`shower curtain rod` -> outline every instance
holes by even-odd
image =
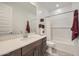
[[[44,17],[44,18],[48,18],[52,16],[55,16],[68,13],[73,12],[75,10],[70,10],[72,11],[69,11],[57,14]]]

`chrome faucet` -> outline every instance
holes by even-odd
[[[23,37],[26,38],[28,37],[28,33],[26,31],[23,33]]]

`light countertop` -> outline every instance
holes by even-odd
[[[29,35],[28,33],[28,38],[19,37],[15,39],[8,40],[2,41],[0,41],[0,55],[3,55],[15,50],[20,48],[24,46],[34,42],[43,38],[47,36],[46,35],[42,36],[37,34],[31,33]]]

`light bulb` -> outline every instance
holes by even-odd
[[[59,7],[59,4],[56,4],[56,7]]]

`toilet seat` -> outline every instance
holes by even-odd
[[[55,43],[51,41],[47,41],[46,44],[47,42],[47,46],[52,48],[55,47]]]

